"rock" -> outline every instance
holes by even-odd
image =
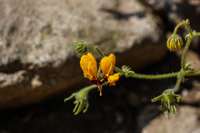
[[[63,91],[71,92],[70,89],[75,91],[75,86],[82,86],[90,82],[83,83],[84,79],[79,64],[79,57],[75,51],[73,42],[82,41],[90,42],[98,45],[107,56],[110,52],[117,53],[117,63],[119,66],[123,64],[129,65],[135,70],[146,66],[162,59],[166,52],[163,35],[159,26],[163,24],[154,16],[149,13],[142,4],[135,0],[133,1],[126,0],[122,2],[120,1],[109,1],[104,0],[98,1],[76,1],[70,0],[66,1],[46,0],[35,1],[29,0],[17,0],[13,1],[0,1],[0,18],[1,16],[0,26],[0,109],[20,106],[38,102]]]
[[[180,22],[184,19],[189,19],[192,25],[194,26],[191,26],[197,30],[199,30],[199,28],[198,23],[200,22],[200,18],[198,17],[200,13],[200,5],[199,7],[200,2],[199,1],[191,0],[186,1],[184,0],[161,0],[163,1],[157,0],[142,0],[146,3],[152,6],[153,10],[159,13],[163,17],[167,17],[168,22],[172,23],[170,24],[175,24],[175,25]]]
[[[195,104],[200,104],[199,102],[200,100],[200,83],[198,79],[200,79],[196,76],[195,75],[193,80],[189,82],[192,86],[192,88],[184,88],[182,92],[181,93],[182,97],[181,98],[181,102],[194,105]],[[197,52],[196,52],[192,50],[188,50],[185,60],[186,63],[191,62],[189,68],[198,71],[196,70],[200,70],[200,59]],[[182,49],[176,53],[179,58],[181,59],[182,53],[183,53],[183,49]],[[192,79],[191,77],[187,77],[187,79]],[[188,83],[187,80],[186,83]]]
[[[195,107],[187,106],[182,106],[178,107],[178,113],[175,115],[174,116],[171,112],[167,121],[165,117],[162,113],[143,128],[141,133],[178,133],[195,133],[200,132],[199,123],[200,125],[200,123],[198,119],[200,115],[200,113],[199,115],[200,109]]]
[[[144,3],[150,6],[151,9],[153,13],[161,17],[162,20],[164,21],[166,29],[171,31],[172,33],[176,25],[184,20],[189,19],[191,29],[198,31],[200,31],[199,22],[200,24],[200,16],[199,18],[200,12],[200,1],[194,0],[161,0],[163,1],[157,0],[143,0]],[[189,33],[186,29],[186,27],[181,25],[180,30],[178,30],[178,34],[181,34],[183,37],[183,39],[185,35]],[[193,41],[193,46],[192,46],[194,49],[198,47],[199,47],[200,38],[194,38]]]
[[[200,82],[197,80],[193,80],[192,83],[193,87],[191,88],[184,88],[182,92],[181,93],[181,102],[184,103],[194,105],[198,105],[196,106],[200,105]]]
[[[189,68],[195,70],[200,70],[200,59],[198,53],[194,51],[189,49],[186,55],[185,61],[186,63],[190,62],[190,64]],[[183,50],[185,49],[182,49],[176,52],[177,56],[181,59],[182,58]]]

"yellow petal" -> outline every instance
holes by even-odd
[[[85,76],[89,76],[90,80],[92,80],[92,79],[97,77],[97,65],[96,60],[92,54],[90,53],[86,54],[88,55],[84,55],[81,57],[80,64],[80,65],[83,71],[84,75]]]
[[[97,79],[97,64],[95,59],[95,61],[93,60],[91,61],[90,61],[88,65],[88,69],[90,80],[94,79],[93,78]]]
[[[87,55],[83,55],[81,58],[80,63],[81,68],[83,71],[84,76],[87,76],[88,74],[88,64],[90,60]]]
[[[113,65],[113,68],[116,62],[116,58],[114,54],[110,54],[108,57],[111,61]]]
[[[112,64],[109,58],[107,57],[103,57],[105,58],[102,58],[100,63],[100,67],[103,73],[103,76],[109,76],[109,74],[111,70]]]
[[[115,86],[116,85],[115,82],[118,81],[119,77],[119,74],[121,73],[116,73],[112,75],[111,74],[108,78],[108,83],[109,81],[111,87],[111,85]]]
[[[101,59],[100,66],[103,73],[103,76],[107,76],[107,77],[112,74],[113,74],[113,68],[115,64],[116,60],[116,58],[114,54],[111,54],[107,57],[105,57]]]

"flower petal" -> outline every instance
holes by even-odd
[[[116,58],[114,54],[111,54],[107,57],[105,57],[101,59],[100,66],[103,73],[103,76],[107,76],[107,77],[112,74],[113,74],[113,68],[115,64],[116,60]]]
[[[88,63],[90,62],[90,58],[86,55],[84,55],[82,57],[81,56],[80,65],[83,71],[84,75],[84,76],[88,76],[89,72],[88,74]]]
[[[108,77],[108,83],[109,81],[111,87],[111,85],[115,86],[116,85],[115,82],[118,81],[119,77],[119,74],[121,73],[116,73]]]
[[[82,56],[80,61],[80,65],[83,71],[84,75],[85,76],[89,76],[90,80],[94,79],[93,78],[97,79],[97,64],[96,60],[92,54],[90,53],[86,54],[88,55],[84,55]]]
[[[97,65],[96,60],[91,60],[88,65],[88,69],[90,80],[94,79],[93,78],[97,79]]]
[[[110,54],[108,57],[111,61],[113,65],[113,68],[116,62],[116,58],[114,54]]]
[[[100,63],[100,67],[103,73],[103,76],[107,76],[108,78],[112,65],[112,64],[109,58],[107,57],[103,57],[105,58],[102,58]]]

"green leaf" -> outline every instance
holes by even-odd
[[[162,111],[166,118],[167,120],[168,118],[168,109],[163,103],[162,106]]]

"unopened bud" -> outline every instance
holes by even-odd
[[[180,36],[176,35],[173,35],[169,37],[167,41],[167,45],[168,49],[172,51],[176,51],[180,49],[183,45],[183,42]]]
[[[152,99],[152,102],[154,102],[158,100],[161,100],[162,102],[162,110],[164,114],[166,117],[167,119],[168,117],[168,110],[171,109],[171,111],[175,114],[177,112],[176,105],[175,103],[180,101],[181,96],[179,95],[174,94],[173,89],[167,89],[169,90],[165,90],[162,95],[160,95]]]
[[[84,42],[77,42],[75,45],[75,47],[78,53],[82,54],[86,52],[87,52],[87,48]]]

